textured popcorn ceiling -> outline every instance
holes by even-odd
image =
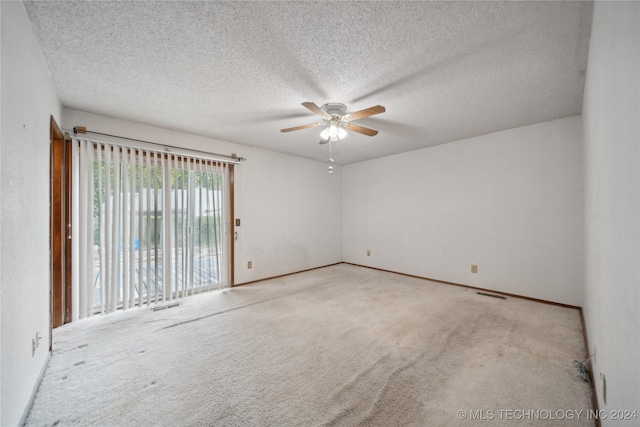
[[[404,152],[496,131],[581,114],[592,6],[589,2],[124,2],[65,2],[28,2],[24,3],[62,102],[66,107],[326,161],[329,147],[318,144],[320,128],[282,134],[279,129],[317,122],[317,117],[301,106],[300,102],[343,102],[351,112],[379,104],[385,106],[388,112],[356,122],[381,132],[373,138],[351,132],[346,139],[334,144],[334,159],[343,164]]]

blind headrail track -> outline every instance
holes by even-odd
[[[239,164],[247,159],[243,157],[238,157],[234,154],[230,155],[226,155],[191,149],[163,144],[137,139],[125,137],[109,134],[91,131],[82,126],[74,126],[72,132],[74,137],[81,137],[81,135],[90,134],[103,136],[152,146],[156,149],[160,148],[164,152],[168,154],[185,154],[202,158],[209,160],[216,160],[233,164]],[[131,147],[131,145],[110,141],[99,141],[123,147]],[[70,131],[66,130],[64,132],[70,133]],[[146,147],[137,147],[141,149]]]

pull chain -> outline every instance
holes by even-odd
[[[329,142],[329,159],[328,174],[332,174],[333,172],[333,168],[332,164],[334,161],[332,157],[332,142],[330,137]]]

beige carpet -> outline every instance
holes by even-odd
[[[586,358],[579,311],[515,298],[504,300],[478,295],[473,290],[342,264],[219,292],[185,298],[181,307],[154,312],[146,308],[73,323],[55,330],[53,355],[27,421],[27,425],[184,426],[387,426],[550,425],[573,426],[596,425],[584,415],[576,420],[577,411],[591,409],[591,387],[574,376],[572,360]]]

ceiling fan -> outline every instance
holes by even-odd
[[[385,112],[385,108],[379,105],[361,110],[348,114],[346,105],[339,103],[328,103],[318,107],[314,102],[304,102],[302,105],[322,118],[322,122],[283,129],[280,132],[289,132],[304,129],[322,126],[326,126],[324,130],[320,133],[321,139],[320,144],[324,144],[330,141],[336,141],[344,138],[347,134],[345,129],[369,136],[374,136],[378,134],[378,131],[351,123],[354,121],[377,114]]]

